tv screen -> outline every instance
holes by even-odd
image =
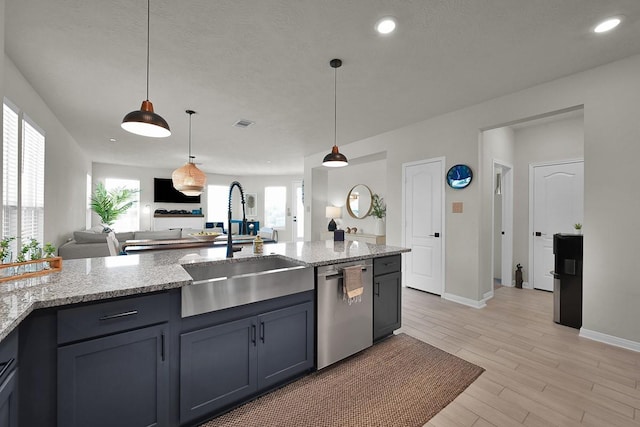
[[[159,203],[201,203],[201,196],[187,196],[175,189],[171,179],[159,178],[154,178],[154,202]]]

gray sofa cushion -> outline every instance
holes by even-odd
[[[73,231],[73,238],[76,242],[81,244],[86,243],[106,243],[107,233],[101,233],[103,232],[98,233],[90,230],[83,231]]]
[[[134,234],[134,240],[156,240],[181,239],[181,229],[176,229],[172,230],[150,231],[136,231]]]

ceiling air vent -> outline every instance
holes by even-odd
[[[248,120],[244,119],[240,119],[242,120],[238,120],[233,126],[235,127],[242,128],[247,128],[255,123],[255,122]]]

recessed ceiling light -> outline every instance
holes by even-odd
[[[394,18],[390,17],[384,17],[377,22],[375,27],[376,31],[380,34],[388,34],[392,33],[395,29],[396,27],[396,23]]]
[[[109,138],[109,141],[111,142],[115,142],[118,141],[114,138]]]
[[[593,31],[596,33],[602,33],[607,32],[617,27],[621,22],[621,18],[619,17],[613,17],[605,20],[601,22],[595,27]]]

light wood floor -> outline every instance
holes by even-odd
[[[475,309],[444,300],[439,297],[403,287],[403,326],[401,331],[482,367],[486,370],[474,383],[426,425],[430,427],[489,426],[640,426],[640,354],[578,337],[578,330],[555,324],[552,319],[552,293],[500,286],[484,309]]]

